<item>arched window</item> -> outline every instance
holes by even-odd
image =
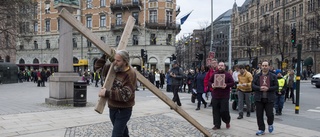
[[[39,64],[39,61],[36,57],[33,61],[33,64]]]
[[[10,62],[10,56],[6,56],[5,61],[6,62]]]
[[[59,62],[58,61],[56,58],[52,58],[50,61],[51,64],[55,64]]]
[[[73,57],[73,64],[78,64],[79,60],[75,57]]]
[[[24,59],[20,59],[19,62],[19,64],[25,64],[25,63]]]

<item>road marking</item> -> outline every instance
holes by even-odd
[[[319,112],[320,114],[320,110],[310,109],[306,111],[315,112]]]

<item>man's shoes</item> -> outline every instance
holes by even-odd
[[[256,133],[257,136],[264,135],[266,133],[264,131],[260,130],[257,132]]]
[[[200,110],[200,108],[196,108],[195,110]]]
[[[245,116],[250,117],[250,112],[247,112],[247,115]]]
[[[179,106],[182,106],[181,102],[180,104],[176,104]]]
[[[281,114],[277,113],[275,115],[277,116]]]
[[[274,129],[273,126],[274,125],[269,125],[268,129],[270,134],[271,133],[272,133]]]
[[[230,123],[227,123],[226,126],[227,129],[231,128],[230,127]]]
[[[205,103],[204,106],[205,109],[207,107],[207,103]]]
[[[244,116],[240,115],[236,118],[238,119],[242,119],[243,117]]]
[[[220,127],[217,127],[215,126],[211,129],[216,130],[220,129]]]

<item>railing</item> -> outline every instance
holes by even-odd
[[[171,29],[175,29],[180,28],[180,25],[178,25],[174,22],[169,22],[165,20],[149,20],[146,22],[146,26],[151,28],[158,27],[166,28]]]

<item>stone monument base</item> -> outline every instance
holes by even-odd
[[[82,78],[76,73],[67,73],[57,72],[59,73],[54,73],[54,76],[51,76],[49,80],[49,98],[46,98],[45,101],[47,104],[58,105],[62,105],[73,104],[74,85],[74,82],[78,81]]]

